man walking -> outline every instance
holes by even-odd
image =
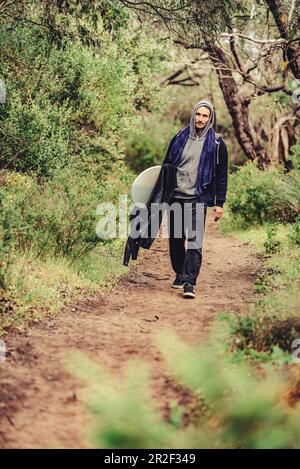
[[[202,260],[202,244],[204,233],[207,207],[214,207],[215,221],[219,220],[223,213],[223,205],[226,199],[228,171],[228,158],[227,147],[220,134],[216,134],[213,127],[215,120],[215,111],[213,106],[209,101],[201,100],[194,106],[189,126],[182,129],[173,137],[169,145],[166,156],[163,162],[177,166],[177,172],[176,177],[177,185],[170,203],[171,207],[169,221],[169,247],[172,266],[176,275],[172,288],[183,288],[183,297],[188,298],[195,298],[195,289],[197,278],[200,272]],[[172,210],[174,205],[181,210]],[[187,240],[187,250],[185,246],[185,240]]]

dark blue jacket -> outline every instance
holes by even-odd
[[[198,197],[200,197],[199,202],[205,203],[206,205],[211,207],[216,205],[217,206],[222,207],[225,202],[226,198],[228,179],[228,156],[227,147],[223,139],[220,135],[215,134],[219,136],[216,139],[216,149],[215,153],[216,175],[212,180],[211,184],[207,187],[203,194]],[[174,136],[170,142],[166,156],[163,162],[163,164],[166,162],[168,153],[173,142],[176,136]]]

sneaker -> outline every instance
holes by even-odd
[[[184,292],[183,294],[184,298],[195,298],[195,287],[191,284],[187,282],[185,283],[184,284]]]
[[[184,284],[184,283],[181,278],[181,275],[179,274],[177,274],[175,279],[172,285],[172,288],[179,289],[183,288]]]

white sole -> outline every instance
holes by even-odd
[[[195,298],[195,294],[191,293],[185,293],[182,295],[186,298]]]
[[[172,288],[177,289],[183,289],[183,285],[179,286],[181,285],[172,285]]]

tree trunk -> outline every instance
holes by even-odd
[[[269,165],[271,161],[266,151],[259,142],[251,123],[248,108],[249,102],[239,91],[236,83],[231,71],[227,58],[221,48],[214,44],[206,44],[204,50],[208,53],[217,73],[220,85],[226,105],[231,117],[235,135],[243,151],[250,160],[256,161],[259,168],[263,169]]]
[[[265,0],[268,7],[272,14],[281,38],[288,40],[294,39],[291,37],[289,19],[289,9],[291,8],[291,4],[284,4],[282,0]],[[286,51],[286,55],[289,62],[289,67],[293,74],[295,78],[300,79],[300,41],[296,41],[287,45]],[[294,7],[295,14],[297,15],[299,10],[299,0],[296,0]],[[298,31],[295,32],[298,34]]]
[[[288,165],[289,155],[290,151],[290,147],[296,143],[296,139],[293,126],[291,125],[289,121],[294,119],[290,116],[284,116],[286,117],[279,118],[276,122],[272,127],[271,137],[272,149],[272,161],[276,164],[283,165],[288,170],[290,169]]]

